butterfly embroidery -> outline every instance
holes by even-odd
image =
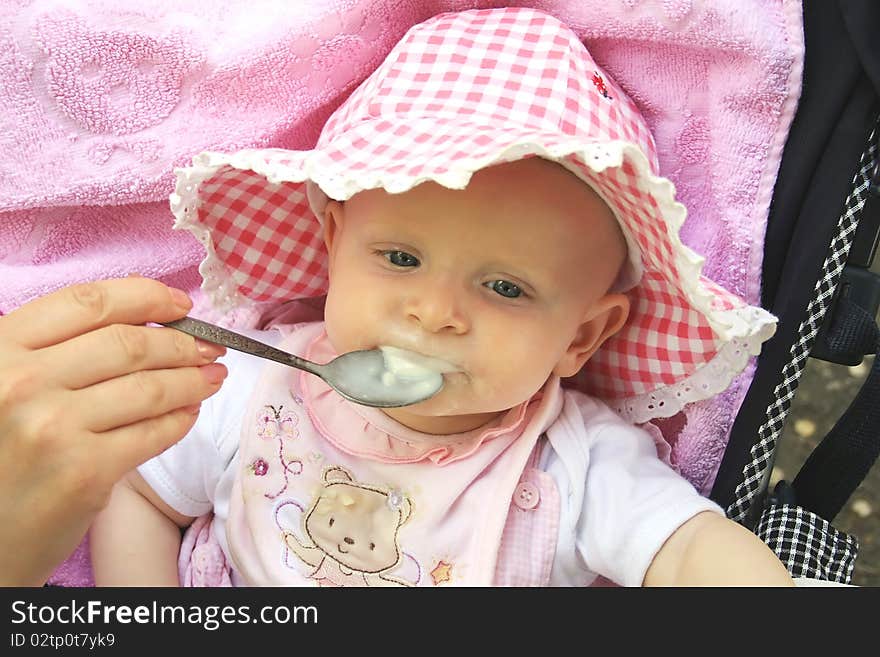
[[[276,407],[272,405],[264,405],[257,418],[257,435],[265,441],[277,441],[276,450],[278,461],[281,467],[280,472],[284,480],[281,489],[273,493],[265,493],[266,498],[275,499],[286,490],[289,483],[288,476],[302,474],[303,464],[299,458],[285,456],[284,442],[297,438],[299,433],[296,427],[298,423],[298,416],[294,413],[285,410],[283,404]],[[256,476],[265,476],[273,467],[264,458],[260,458],[249,466],[250,472]]]
[[[282,441],[295,438],[298,434],[295,428],[298,422],[298,417],[294,414],[284,410],[283,406],[275,407],[271,405],[264,406],[258,419],[257,429],[257,433],[261,438],[272,439],[279,437]]]

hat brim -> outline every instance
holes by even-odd
[[[534,155],[559,162],[596,190],[619,218],[631,250],[638,250],[639,279],[628,292],[632,300],[630,317],[624,328],[604,344],[570,383],[605,400],[623,416],[635,422],[674,415],[687,404],[722,392],[775,330],[775,317],[716,285],[701,275],[703,259],[683,244],[678,234],[687,214],[668,179],[655,175],[647,157],[636,145],[623,141],[592,142],[549,131],[470,124],[433,118],[366,121],[310,151],[248,150],[230,154],[207,152],[194,158],[193,166],[178,170],[177,186],[170,200],[177,227],[190,230],[204,245],[208,254],[200,268],[204,289],[216,307],[227,309],[250,302],[278,302],[323,294],[327,287],[326,256],[318,218],[328,198],[344,201],[362,190],[380,188],[399,194],[429,180],[452,189],[463,189],[477,170]]]

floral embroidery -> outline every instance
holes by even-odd
[[[250,468],[254,475],[259,476],[264,476],[268,471],[269,467],[267,462],[263,458],[258,458],[251,464]]]
[[[294,440],[300,436],[297,427],[300,418],[294,413],[285,410],[284,406],[265,405],[260,411],[257,421],[257,435],[264,440],[277,440],[277,452],[282,474],[284,479],[284,484],[277,492],[264,494],[269,499],[275,499],[287,490],[289,483],[288,475],[300,475],[303,470],[303,462],[298,458],[286,457],[284,452],[285,442]],[[252,465],[254,474],[261,476],[268,472],[269,466],[262,458]],[[260,466],[260,472],[255,468],[260,460],[264,464]]]

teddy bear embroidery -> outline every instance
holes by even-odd
[[[323,470],[322,483],[302,521],[302,540],[289,530],[282,530],[283,542],[293,555],[310,568],[307,576],[323,586],[413,586],[416,584],[388,574],[401,563],[402,553],[398,540],[399,529],[411,518],[413,510],[412,500],[400,491],[386,489],[357,482],[350,472],[339,466],[329,466]]]

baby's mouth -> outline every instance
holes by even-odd
[[[377,348],[381,350],[385,356],[387,364],[389,358],[393,359],[399,365],[408,365],[419,369],[423,368],[444,375],[455,372],[461,372],[462,368],[451,362],[443,358],[428,355],[416,349],[405,348],[386,345],[378,345]]]
[[[337,548],[339,552],[343,554],[347,554],[348,552],[348,551],[343,549],[341,545],[337,544]]]

